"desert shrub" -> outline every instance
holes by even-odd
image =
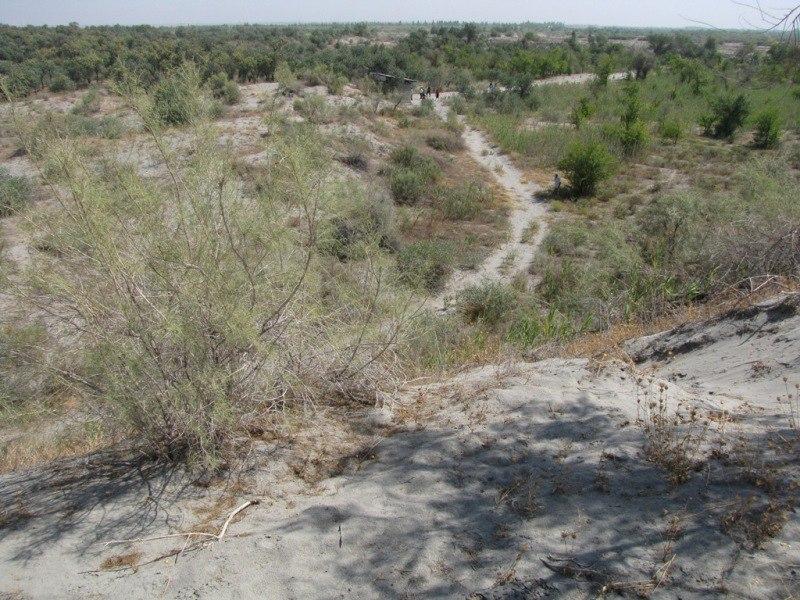
[[[417,203],[424,195],[430,181],[417,170],[400,168],[393,170],[390,175],[389,186],[393,196],[398,203],[412,205]]]
[[[469,323],[479,322],[492,328],[503,321],[513,308],[516,301],[516,295],[512,290],[502,283],[494,281],[484,281],[477,285],[471,286],[461,292],[458,299],[458,309],[465,320]]]
[[[431,240],[425,240],[412,243],[401,249],[397,256],[397,264],[402,280],[412,287],[426,290],[430,292],[434,291],[442,285],[452,268],[452,247],[446,242]]]
[[[151,98],[151,110],[156,119],[166,125],[185,125],[191,123],[205,115],[208,108],[206,100],[201,91],[200,79],[196,69],[187,65],[173,72],[162,78],[152,91]]]
[[[585,122],[591,117],[594,111],[589,99],[585,97],[581,97],[571,112],[571,122],[575,125],[576,129],[580,129]]]
[[[658,133],[661,138],[674,144],[683,137],[684,133],[682,124],[677,119],[664,118],[659,121],[658,126]]]
[[[41,363],[47,361],[42,352],[47,336],[43,326],[14,323],[0,324],[0,423],[7,423],[16,417],[23,415],[30,409],[32,404],[43,400],[56,385],[56,378],[41,368]],[[2,456],[2,447],[0,443],[0,456]]]
[[[434,159],[423,155],[413,146],[403,146],[394,149],[390,155],[390,161],[393,165],[389,174],[389,183],[393,196],[399,203],[408,204],[414,204],[422,198],[430,184],[440,176],[440,170]]]
[[[25,177],[16,177],[11,175],[6,168],[0,167],[0,217],[4,217],[9,215],[29,204],[31,200],[33,189],[29,180]]]
[[[452,111],[459,115],[464,115],[467,110],[467,105],[466,101],[463,96],[453,96],[450,100],[449,105]]]
[[[640,97],[639,87],[631,82],[625,85],[619,126],[610,129],[611,136],[618,145],[623,155],[629,157],[639,154],[649,144],[649,133],[641,115],[644,107]]]
[[[225,104],[232,105],[237,103],[241,97],[241,93],[237,84],[228,78],[227,74],[221,72],[214,75],[209,78],[208,83],[211,93],[213,97],[224,102]]]
[[[490,134],[492,138],[504,151],[525,157],[527,163],[538,166],[550,167],[563,157],[569,147],[578,139],[579,132],[556,125],[547,125],[531,129],[525,128],[521,118],[515,116],[491,114],[486,114],[475,118],[479,126]]]
[[[454,110],[450,109],[447,115],[445,122],[445,128],[449,131],[453,133],[458,135],[458,139],[459,143],[463,146],[463,142],[460,137],[464,129],[464,126],[458,117],[458,116]]]
[[[453,220],[467,220],[474,219],[489,200],[489,191],[478,182],[472,181],[449,187],[442,186],[438,189],[439,207],[446,219]]]
[[[412,115],[416,117],[428,117],[434,114],[434,105],[432,100],[427,98],[422,100],[419,105],[414,106],[412,110]]]
[[[101,99],[99,88],[93,86],[87,90],[70,110],[70,114],[87,117],[93,115],[99,111]]]
[[[737,130],[742,127],[750,112],[749,103],[743,94],[721,96],[712,101],[709,112],[701,118],[700,124],[703,128],[706,135],[720,139],[733,137]]]
[[[754,147],[762,149],[769,149],[778,147],[780,143],[780,133],[781,129],[780,118],[776,110],[767,110],[758,114],[755,120],[756,128],[753,141]]]
[[[440,134],[433,134],[426,137],[426,144],[430,147],[436,150],[450,152],[457,152],[463,150],[464,146],[463,142],[460,137],[454,135]]]
[[[74,82],[64,73],[59,73],[54,75],[49,84],[49,90],[54,93],[74,90],[76,86]]]
[[[579,196],[589,196],[594,194],[599,183],[612,175],[614,163],[613,158],[607,149],[602,143],[595,141],[588,142],[576,142],[568,149],[566,154],[559,163],[559,168],[566,172],[574,193]]]
[[[323,226],[320,236],[319,247],[326,253],[332,254],[341,260],[359,259],[367,255],[370,247],[375,246],[387,249],[395,249],[397,245],[393,224],[393,208],[390,201],[380,196],[366,196],[358,189],[348,189],[343,197],[347,198],[347,205],[335,212]]]
[[[311,93],[301,98],[296,98],[293,104],[294,109],[311,123],[320,124],[330,122],[333,117],[330,107],[324,97],[318,94]]]
[[[333,397],[369,398],[402,327],[401,309],[395,310],[393,297],[399,292],[380,265],[380,253],[366,261],[337,267],[318,257],[316,216],[328,214],[341,191],[324,177],[324,153],[307,130],[298,127],[276,144],[273,164],[257,195],[250,195],[219,146],[213,130],[197,136],[188,160],[169,166],[176,176],[167,183],[144,179],[133,169],[87,170],[71,144],[55,144],[50,159],[60,163],[71,192],[56,209],[44,211],[33,218],[61,260],[35,256],[20,285],[21,295],[43,306],[73,338],[77,353],[64,378],[106,429],[125,435],[145,453],[214,468],[253,430],[268,427],[278,411],[307,408]]]
[[[284,94],[291,94],[299,92],[301,86],[299,82],[287,62],[281,60],[276,66],[274,72],[274,80],[279,86],[279,90]]]
[[[347,81],[346,77],[333,71],[330,67],[324,64],[316,64],[307,73],[305,78],[308,85],[313,86],[323,85],[327,87],[329,93],[334,94],[340,94]]]
[[[568,220],[556,223],[548,230],[547,234],[542,242],[542,248],[547,254],[555,256],[565,256],[575,254],[575,251],[579,249],[587,243],[589,239],[589,231],[584,223]]]
[[[552,308],[544,312],[534,308],[520,312],[511,322],[507,335],[507,339],[514,344],[523,348],[530,348],[547,342],[565,340],[581,332],[576,327],[572,319],[564,315],[556,309]]]

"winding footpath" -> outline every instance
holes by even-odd
[[[498,148],[492,144],[483,133],[466,125],[460,115],[459,119],[464,126],[462,137],[470,156],[479,164],[489,170],[497,181],[507,192],[511,200],[511,210],[508,217],[510,228],[506,241],[493,250],[476,270],[457,270],[449,279],[440,293],[430,299],[430,305],[443,313],[452,307],[453,301],[462,290],[486,280],[510,281],[518,271],[527,269],[544,237],[547,227],[546,219],[547,205],[540,197],[543,188],[534,183],[526,182],[522,174],[512,163],[509,157],[500,153]],[[449,110],[446,101],[455,93],[445,93],[441,98],[433,100],[436,113],[445,120]],[[525,235],[530,226],[535,228],[530,235]]]

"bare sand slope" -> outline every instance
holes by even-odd
[[[798,433],[788,425],[786,404],[776,400],[800,373],[800,311],[797,296],[786,296],[756,307],[629,343],[632,362],[603,364],[561,359],[478,369],[439,384],[413,388],[379,413],[397,428],[337,475],[302,493],[285,476],[288,470],[277,447],[262,445],[252,464],[257,491],[241,493],[212,520],[216,532],[231,508],[256,494],[262,503],[247,510],[222,541],[188,549],[177,558],[157,559],[182,550],[185,541],[174,538],[107,547],[108,540],[166,534],[195,529],[199,514],[190,510],[217,493],[190,485],[177,474],[123,464],[104,466],[97,460],[0,477],[0,499],[4,522],[0,532],[0,597],[13,598],[591,598],[601,593],[664,598],[791,598],[800,587],[800,520],[797,515]],[[642,425],[653,424],[661,402],[668,418],[649,439]],[[649,441],[665,451],[660,464],[644,453]],[[684,481],[669,481],[673,470],[684,474]],[[672,426],[676,410],[682,417]]]

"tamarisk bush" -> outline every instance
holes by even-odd
[[[78,349],[76,363],[62,377],[95,410],[104,426],[137,442],[150,454],[205,467],[218,467],[249,431],[265,428],[280,411],[311,408],[334,397],[370,401],[377,383],[390,375],[393,353],[410,316],[375,245],[363,242],[359,261],[343,262],[317,249],[317,225],[337,203],[337,189],[326,171],[330,158],[302,127],[275,143],[268,175],[257,193],[246,193],[230,159],[218,147],[213,129],[199,124],[191,158],[174,160],[163,141],[157,144],[170,175],[161,181],[143,178],[132,168],[113,163],[102,169],[87,168],[80,150],[70,143],[54,141],[48,163],[56,165],[62,190],[57,206],[34,215],[35,229],[45,233],[51,252],[37,256],[16,291],[58,324]],[[161,140],[157,119],[145,123],[156,141]]]

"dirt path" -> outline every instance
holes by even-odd
[[[441,292],[429,300],[437,310],[446,311],[451,307],[453,299],[463,290],[484,280],[510,281],[517,272],[527,269],[544,237],[547,226],[544,216],[547,212],[547,206],[538,196],[542,190],[537,184],[526,181],[523,175],[512,163],[509,157],[501,154],[498,148],[491,143],[483,133],[464,124],[464,117],[459,117],[464,127],[462,136],[470,155],[476,162],[489,170],[497,181],[508,193],[512,201],[509,217],[510,228],[507,240],[491,252],[476,270],[458,270],[450,278]],[[434,106],[438,115],[445,119],[449,110],[447,101],[455,93],[447,93],[434,100]],[[529,235],[525,235],[529,227],[534,228]]]

